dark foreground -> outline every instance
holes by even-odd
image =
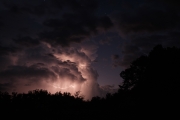
[[[11,95],[5,92],[0,92],[0,109],[1,117],[8,119],[25,119],[56,120],[73,120],[71,119],[80,120],[90,120],[101,119],[99,120],[108,119],[114,120],[119,119],[135,119],[139,118],[143,119],[154,118],[152,119],[158,118],[162,119],[163,118],[171,118],[179,116],[179,101],[178,96],[172,95],[173,96],[167,95],[153,95],[137,94],[130,91],[120,91],[114,94],[107,94],[105,98],[94,97],[91,101],[84,101],[81,96],[77,95],[75,97],[68,93],[62,93],[58,92],[55,94],[51,94],[44,90],[35,90],[25,94],[20,94],[14,93]]]

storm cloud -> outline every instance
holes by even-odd
[[[114,66],[123,69],[128,67],[132,61],[141,55],[145,55],[156,45],[162,43],[163,47],[172,46],[176,46],[180,47],[180,13],[179,2],[172,0],[119,0],[63,0],[0,0],[0,55],[0,90],[12,92],[12,91],[23,92],[37,88],[42,89],[46,89],[51,92],[56,92],[58,91],[75,93],[75,92],[79,91],[88,99],[97,95],[105,95],[109,89],[109,91],[114,91],[112,85],[99,85],[98,81],[98,77],[104,75],[99,75],[95,68],[98,67],[98,69],[108,73],[103,74],[113,76],[115,73],[110,67]],[[113,63],[108,63],[110,58]],[[101,61],[104,57],[107,61]]]
[[[101,90],[97,82],[98,73],[90,64],[97,58],[96,52],[98,47],[90,41],[88,44],[88,40],[91,36],[107,30],[113,26],[111,19],[107,16],[100,16],[96,15],[98,5],[97,1],[92,0],[90,1],[58,0],[46,0],[30,1],[18,0],[20,1],[12,0],[4,0],[0,2],[0,24],[1,28],[0,31],[2,34],[0,37],[0,66],[1,64],[0,73],[0,90],[11,92],[15,91],[20,92],[26,92],[33,89],[46,89],[51,92],[55,92],[59,91],[75,93],[75,92],[80,91],[85,97],[90,99],[92,96],[100,94]]]

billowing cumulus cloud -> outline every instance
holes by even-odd
[[[111,19],[107,16],[97,16],[96,13],[98,6],[97,1],[91,0],[92,1],[60,0],[39,0],[35,1],[27,0],[29,1],[19,0],[20,1],[12,0],[2,0],[0,3],[0,31],[2,34],[0,37],[0,66],[1,64],[0,73],[0,90],[10,92],[14,91],[19,92],[26,92],[35,89],[46,89],[53,93],[58,91],[76,93],[74,92],[80,91],[85,97],[85,99],[89,99],[93,96],[100,95],[105,93],[100,87],[97,81],[98,75],[97,71],[90,64],[96,59],[97,55],[96,53],[98,46],[88,39],[92,36],[107,30],[113,26]]]
[[[91,62],[96,58],[95,52],[97,48],[95,45],[91,44],[89,48],[82,44],[86,43],[75,45],[67,48],[57,47],[53,47],[47,44],[41,44],[37,46],[33,47],[29,47],[17,53],[14,57],[14,62],[10,62],[13,60],[9,54],[8,56],[10,61],[4,61],[8,64],[0,72],[0,89],[4,91],[9,91],[26,92],[33,89],[46,89],[53,93],[58,91],[67,92],[71,92],[73,95],[76,91],[80,91],[84,95],[86,99],[90,99],[92,96],[99,95],[103,92],[99,86],[97,82],[98,72],[91,67]]]

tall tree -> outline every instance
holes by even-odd
[[[164,48],[160,45],[156,45],[153,49],[147,56],[142,56],[137,59],[131,63],[130,67],[121,72],[120,75],[124,80],[122,85],[120,85],[120,89],[125,90],[144,91],[155,94],[175,94],[179,93],[180,89],[180,49],[175,47],[172,47]]]

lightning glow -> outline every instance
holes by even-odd
[[[63,89],[75,88],[75,85],[71,85],[66,87],[61,87],[57,85],[52,85],[54,88]]]

